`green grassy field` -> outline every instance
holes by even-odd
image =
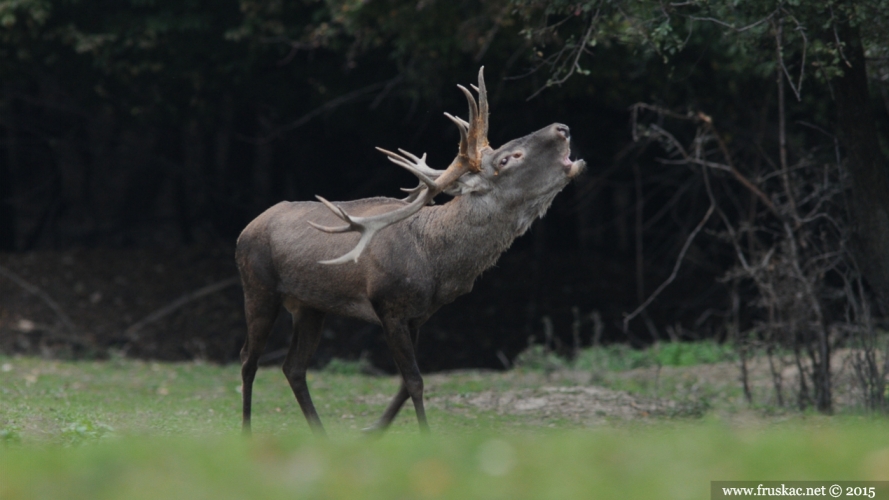
[[[420,437],[411,407],[406,408],[389,433],[378,439],[365,438],[358,429],[373,422],[397,388],[396,378],[363,376],[341,369],[312,373],[309,385],[331,439],[322,441],[311,436],[280,369],[261,369],[256,381],[253,439],[243,439],[239,432],[239,368],[190,363],[168,364],[127,360],[65,362],[22,358],[0,359],[0,499],[225,498],[486,498],[709,498],[710,480],[889,480],[889,421],[851,414],[840,417],[787,414],[730,418],[715,410],[696,418],[677,418],[664,414],[620,419],[612,416],[595,421],[573,418],[568,413],[505,411],[549,394],[573,396],[575,387],[586,388],[591,378],[522,369],[509,373],[466,372],[426,377],[432,437]],[[514,405],[486,406],[471,403],[483,394],[517,394]],[[537,393],[543,385],[556,388]]]

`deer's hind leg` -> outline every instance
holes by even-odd
[[[264,349],[269,335],[279,312],[281,301],[279,296],[275,293],[256,288],[251,288],[245,285],[245,309],[248,334],[240,354],[242,366],[242,431],[249,435],[251,428],[252,389],[258,365],[258,360]]]
[[[287,304],[287,308],[291,312],[293,319],[293,338],[283,366],[283,370],[303,413],[311,428],[317,435],[324,435],[325,431],[312,401],[306,381],[306,374],[309,363],[318,345],[321,335],[325,313],[319,310],[300,305]]]

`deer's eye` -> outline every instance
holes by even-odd
[[[502,158],[499,163],[500,167],[501,167],[505,166],[508,162],[510,158],[509,156]]]

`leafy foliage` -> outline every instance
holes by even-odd
[[[655,366],[664,366],[683,367],[737,360],[737,354],[731,345],[717,343],[709,340],[692,342],[662,342],[639,350],[625,344],[613,344],[586,348],[579,351],[571,361],[566,360],[542,345],[534,344],[520,354],[515,361],[516,366],[527,370],[553,371],[558,369],[624,371]]]

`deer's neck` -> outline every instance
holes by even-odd
[[[534,207],[505,207],[489,197],[459,196],[444,205],[429,207],[420,213],[424,215],[419,241],[425,248],[428,257],[436,271],[437,277],[442,288],[455,287],[459,289],[470,287],[476,277],[494,264],[500,255],[523,233],[538,214]]]

